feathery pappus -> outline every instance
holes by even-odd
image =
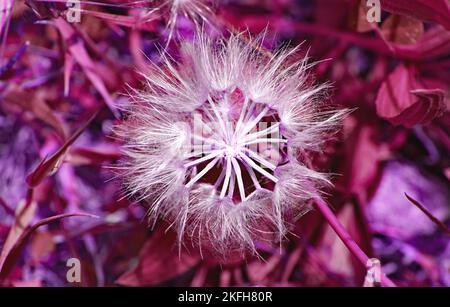
[[[211,24],[211,16],[214,16],[212,9],[215,0],[164,0],[159,4],[158,9],[166,16],[168,33],[167,40],[167,45],[172,40],[176,31],[177,21],[180,16],[181,16],[189,20],[197,27],[204,24]]]
[[[149,203],[149,218],[153,222],[159,219],[167,220],[177,231],[181,244],[187,239],[222,256],[236,250],[243,254],[249,251],[256,252],[255,241],[279,242],[287,231],[290,219],[309,211],[308,201],[319,196],[321,187],[329,182],[327,175],[309,168],[297,157],[300,150],[319,150],[326,137],[337,130],[340,121],[347,111],[332,109],[325,105],[323,92],[328,85],[315,85],[309,82],[307,57],[293,63],[290,59],[300,48],[278,50],[268,57],[257,50],[263,39],[243,40],[243,34],[232,34],[227,38],[210,38],[200,33],[192,42],[182,42],[181,59],[177,62],[162,54],[163,65],[155,68],[151,74],[145,75],[146,90],[131,93],[133,101],[127,110],[127,119],[117,126],[117,133],[124,141],[123,151],[125,157],[120,168],[128,195]]]

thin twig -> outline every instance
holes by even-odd
[[[330,209],[324,201],[320,199],[316,199],[314,204],[316,208],[320,211],[329,224],[352,254],[361,262],[364,267],[367,265],[369,258],[354,240],[343,226],[338,220],[334,213]],[[396,287],[396,284],[388,278],[385,274],[381,274],[381,282],[382,286],[389,287]]]
[[[422,205],[416,200],[411,197],[406,193],[404,193],[407,199],[418,208],[433,222],[445,232],[450,235],[450,228],[437,218],[433,215]]]

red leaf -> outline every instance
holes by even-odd
[[[421,20],[430,21],[436,22],[442,24],[445,28],[450,29],[450,5],[448,1],[449,0],[381,0],[381,5],[382,9],[390,12],[395,14],[399,14],[416,18]]]
[[[147,241],[142,248],[139,257],[139,261],[136,267],[123,274],[115,283],[127,286],[147,286],[160,284],[186,272],[195,266],[199,262],[199,258],[182,250],[180,256],[177,247],[174,243],[176,242],[176,235],[171,231],[166,233],[161,225]]]
[[[407,67],[401,63],[389,76],[379,89],[376,101],[376,107],[378,115],[388,120],[395,125],[403,125],[407,127],[411,127],[417,124],[425,124],[438,117],[446,110],[445,97],[445,92],[441,89],[428,89],[418,80],[413,67]]]

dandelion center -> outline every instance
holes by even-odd
[[[237,89],[231,92],[226,92],[220,95],[209,95],[207,100],[197,111],[193,118],[193,126],[200,124],[200,129],[194,129],[193,139],[195,146],[199,146],[200,151],[196,157],[189,157],[185,165],[190,175],[186,183],[187,188],[196,183],[213,183],[220,198],[230,197],[235,203],[245,201],[252,192],[263,187],[270,190],[278,180],[273,173],[284,154],[284,145],[287,141],[279,135],[279,124],[276,120],[276,113],[269,105],[253,101],[244,95],[241,90]]]

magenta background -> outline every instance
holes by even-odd
[[[118,121],[111,111],[111,105],[119,106],[126,103],[126,84],[139,88],[142,79],[137,72],[148,68],[148,59],[158,62],[158,44],[164,46],[168,35],[166,14],[140,25],[129,16],[137,16],[144,8],[114,8],[111,4],[123,1],[102,1],[109,6],[85,6],[86,9],[120,16],[115,19],[83,13],[81,25],[55,21],[62,6],[28,0],[35,13],[22,1],[15,1],[0,71],[0,247],[5,249],[10,229],[20,229],[14,214],[20,201],[37,208],[26,220],[30,226],[50,216],[74,212],[94,214],[101,218],[73,217],[53,221],[32,232],[6,265],[9,274],[0,278],[2,285],[71,286],[66,280],[66,260],[75,256],[82,261],[82,286],[129,285],[225,286],[362,286],[366,269],[352,257],[318,212],[312,211],[300,219],[282,247],[259,245],[259,252],[265,261],[249,256],[245,261],[231,257],[228,263],[220,263],[213,257],[200,258],[196,250],[183,250],[179,259],[173,232],[163,233],[167,225],[161,223],[152,231],[146,227],[144,207],[122,198],[120,183],[106,166],[114,164],[120,156],[119,145],[110,129]],[[382,24],[367,25],[361,9],[366,1],[323,0],[317,1],[229,1],[216,2],[207,28],[215,27],[224,32],[246,30],[255,35],[267,28],[265,45],[268,49],[305,42],[297,57],[303,56],[308,49],[312,61],[325,60],[311,70],[318,82],[332,82],[333,89],[329,94],[330,103],[355,110],[345,120],[342,131],[327,145],[323,153],[310,155],[316,169],[336,174],[327,199],[337,216],[364,251],[371,257],[379,258],[387,275],[400,286],[450,286],[450,237],[405,197],[406,193],[425,207],[439,220],[450,226],[449,155],[450,147],[448,101],[450,78],[450,12],[447,1],[382,1]],[[41,160],[57,151],[76,130],[99,107],[100,112],[68,150],[61,165],[53,175],[33,178],[37,184],[31,197],[26,200],[28,187],[26,177],[34,171]],[[192,38],[193,22],[180,17],[176,27],[185,40]],[[64,95],[64,74],[70,75],[68,95]],[[172,42],[167,50],[176,55],[176,43]],[[2,36],[6,34],[6,24],[1,23]]]

